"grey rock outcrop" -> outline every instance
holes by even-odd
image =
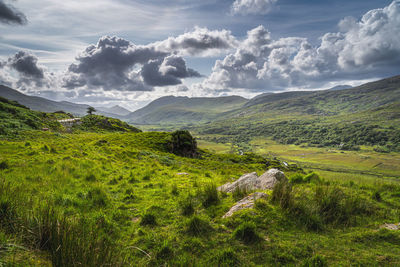
[[[231,208],[222,218],[225,218],[230,217],[235,213],[241,210],[246,209],[253,208],[255,204],[255,201],[261,198],[263,198],[267,197],[267,194],[260,192],[256,192],[252,194],[251,194],[248,196],[239,201],[233,206]]]
[[[219,187],[218,186],[218,190],[223,192],[230,193],[234,192],[238,188],[241,190],[248,190],[246,191],[259,190],[272,189],[277,182],[287,179],[282,171],[275,169],[271,169],[258,177],[256,172],[246,174],[242,175],[239,179],[234,182],[225,184]]]

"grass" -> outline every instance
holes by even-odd
[[[152,132],[138,133],[95,133],[55,134],[50,132],[26,131],[21,139],[0,141],[0,162],[6,162],[8,167],[0,169],[0,249],[0,263],[5,265],[36,266],[73,266],[80,262],[86,266],[102,266],[108,264],[114,266],[188,266],[199,265],[224,266],[297,265],[312,266],[341,265],[400,264],[400,246],[397,233],[381,232],[378,227],[384,223],[397,223],[400,218],[400,186],[398,181],[381,179],[370,175],[335,172],[337,166],[332,162],[332,170],[309,172],[285,171],[288,177],[301,176],[301,182],[293,182],[268,192],[269,199],[257,201],[255,209],[241,211],[226,219],[221,218],[238,199],[247,193],[221,194],[215,188],[240,177],[244,173],[256,171],[259,175],[266,170],[266,162],[274,159],[248,154],[243,155],[203,153],[200,158],[181,157],[168,152],[169,134]]]

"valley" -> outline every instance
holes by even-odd
[[[180,266],[231,266],[288,265],[308,266],[367,265],[372,262],[384,265],[400,265],[400,232],[394,229],[399,221],[400,164],[397,98],[382,101],[382,97],[368,107],[346,110],[347,104],[328,115],[303,110],[302,97],[317,97],[321,94],[350,94],[363,87],[319,93],[302,93],[290,96],[273,96],[286,104],[289,111],[273,111],[284,106],[281,101],[266,105],[238,98],[213,99],[201,114],[224,114],[224,119],[193,121],[192,115],[185,112],[180,119],[154,125],[129,124],[119,119],[90,114],[81,117],[80,122],[67,127],[59,122],[72,120],[73,115],[65,112],[48,113],[32,110],[14,101],[0,97],[1,142],[0,148],[0,263],[25,266],[153,266],[157,265]],[[287,178],[270,189],[239,188],[229,194],[216,189],[221,185],[233,182],[247,173],[264,174],[270,169],[280,169]],[[224,216],[237,202],[253,192],[265,193],[262,198],[253,202],[253,207]],[[153,117],[153,105],[135,113],[148,118]],[[178,106],[200,110],[187,97]],[[210,99],[195,99],[202,105]],[[175,97],[161,100],[169,102]]]

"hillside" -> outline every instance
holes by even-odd
[[[0,137],[12,138],[17,137],[22,138],[26,134],[25,130],[41,130],[44,128],[51,131],[60,133],[65,132],[75,132],[79,131],[90,132],[141,132],[139,129],[120,120],[99,115],[87,115],[81,118],[80,122],[71,127],[62,125],[58,120],[69,119],[73,117],[72,114],[61,112],[48,113],[31,110],[27,107],[17,102],[0,97]]]
[[[16,102],[0,97],[0,136],[5,136],[10,137],[17,136],[21,130],[36,130],[44,128],[49,128],[53,130],[62,130],[62,125],[56,121],[58,119],[69,118],[66,114],[56,113],[52,113],[52,114],[35,111],[33,111],[26,107]]]
[[[200,134],[207,135],[217,134],[227,136],[216,139],[222,141],[232,141],[244,145],[254,137],[261,136],[272,139],[284,144],[291,144],[315,146],[332,146],[344,149],[357,149],[361,145],[373,146],[380,151],[400,151],[400,75],[390,78],[370,83],[354,88],[342,90],[329,90],[313,92],[292,92],[277,94],[268,94],[251,100],[242,108],[226,113],[217,120],[211,123],[191,128]]]
[[[248,101],[247,99],[237,96],[233,96],[209,98],[193,98],[185,97],[165,96],[167,97],[162,97],[152,102],[143,108],[131,113],[125,117],[127,120],[133,123],[150,124],[162,124],[185,123],[194,123],[203,122],[215,119],[222,113],[239,108]]]
[[[238,155],[214,154],[203,151],[199,158],[186,158],[170,153],[171,133],[95,133],[59,134],[37,131],[19,141],[0,141],[0,205],[0,263],[12,266],[258,266],[296,265],[303,266],[332,266],[365,265],[374,262],[395,266],[400,263],[400,232],[380,228],[381,224],[398,224],[399,195],[400,187],[397,181],[346,178],[341,175],[327,180],[315,173],[305,173],[299,168],[296,173],[277,160],[252,154]],[[261,190],[266,194],[250,208],[236,212],[230,217],[223,217],[235,203],[249,194],[247,190],[237,190],[232,193],[217,192],[216,187],[236,179],[245,173],[256,172],[261,176],[270,167],[280,168],[289,178],[289,182],[278,183],[273,190]]]
[[[72,114],[76,116],[82,116],[86,115],[88,106],[90,105],[71,103],[73,102],[63,101],[59,102],[50,100],[42,97],[35,96],[31,96],[21,93],[18,91],[2,85],[0,85],[0,95],[1,97],[15,101],[33,110],[49,113],[59,111],[64,111]],[[111,117],[119,118],[123,115],[115,114],[111,111],[113,110],[118,112],[127,114],[126,110],[118,109],[114,108],[114,109],[104,109],[100,108],[97,113],[103,115]]]

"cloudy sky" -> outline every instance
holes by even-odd
[[[333,0],[329,1],[307,0],[118,0],[0,0],[0,83],[32,95],[38,95],[55,100],[64,100],[101,106],[121,105],[132,110],[136,109],[157,98],[166,95],[199,96],[239,95],[251,97],[264,92],[275,92],[291,90],[309,90],[327,88],[342,84],[357,85],[364,82],[399,74],[400,66],[400,0]]]

